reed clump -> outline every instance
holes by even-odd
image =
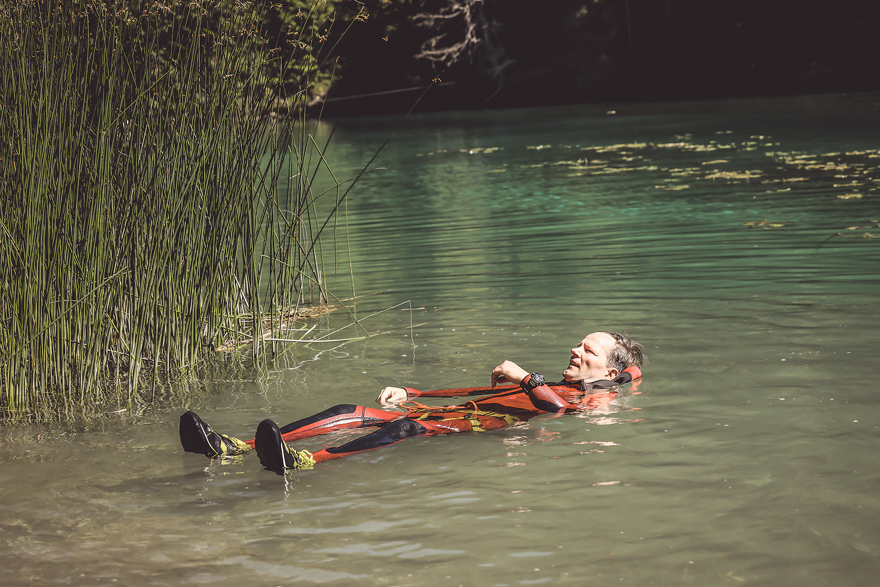
[[[303,113],[314,92],[329,79],[329,49],[324,42],[334,22],[329,8],[322,1],[273,4],[235,1],[3,0],[0,4],[0,131],[0,195],[0,417],[5,419],[75,412],[85,405],[104,404],[108,411],[196,364],[216,348],[250,338],[255,356],[274,344],[245,331],[245,325],[266,325],[266,318],[324,301],[320,237],[346,192],[344,182],[333,182],[322,217],[313,184],[326,160]]]

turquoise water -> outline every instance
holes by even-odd
[[[0,584],[285,585],[293,583],[351,585],[873,585],[880,570],[879,418],[874,356],[880,348],[877,296],[880,264],[880,143],[876,137],[880,97],[860,96],[690,104],[621,106],[420,115],[406,120],[354,192],[337,231],[341,254],[323,259],[331,281],[342,297],[351,296],[350,260],[359,316],[372,338],[299,347],[266,372],[215,376],[183,407],[171,399],[136,414],[118,414],[80,428],[3,428],[0,475]],[[643,382],[603,412],[563,417],[545,416],[501,431],[417,439],[280,477],[261,469],[253,454],[227,464],[181,453],[175,431],[180,410],[192,407],[219,430],[250,439],[258,421],[269,416],[283,424],[339,402],[371,403],[381,386],[399,384],[425,389],[486,384],[491,368],[506,358],[554,377],[566,366],[570,346],[596,329],[626,331],[646,345],[650,359]],[[359,169],[400,121],[394,117],[340,122],[330,157],[342,177]],[[343,312],[333,312],[314,331],[335,340],[355,334]],[[299,444],[312,449],[343,443],[351,432]]]

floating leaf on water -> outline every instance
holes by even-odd
[[[613,152],[620,151],[624,149],[633,149],[631,150],[642,149],[648,146],[646,143],[630,143],[626,144],[618,144],[605,146],[593,147],[591,149],[598,153]]]
[[[500,147],[487,147],[483,148],[475,147],[474,148],[464,149],[460,149],[459,152],[469,154],[492,153],[499,150],[504,149]]]
[[[631,170],[628,168],[618,168],[607,167],[603,168],[597,169],[594,173],[598,175],[609,174],[613,174],[626,172]]]
[[[821,242],[824,243],[829,241],[835,237],[849,238],[868,239],[875,239],[880,238],[880,234],[876,234],[868,232],[860,234],[852,232],[846,233],[842,232],[838,232],[833,234]],[[850,227],[846,229],[849,230],[869,228],[871,227]]]
[[[856,550],[866,554],[873,557],[880,551],[875,546],[868,544],[857,542],[852,542],[852,547]]]
[[[544,167],[567,166],[577,166],[579,162],[570,161],[566,161],[562,161],[552,162],[547,162],[535,164],[527,165],[523,166],[523,168],[540,168]]]
[[[706,179],[719,179],[742,180],[740,179],[748,180],[758,178],[763,175],[763,171],[746,171],[744,172],[717,172],[706,175]]]
[[[847,194],[845,195],[838,195],[837,198],[842,199],[848,200],[849,199],[859,199],[863,197],[861,194]]]
[[[792,222],[780,221],[773,222],[766,219],[762,219],[764,220],[742,223],[746,226],[750,228],[759,227],[769,229],[787,226],[794,224]]]
[[[730,161],[724,159],[718,159],[720,160],[715,160],[703,162],[702,161],[702,165],[711,165],[724,164],[729,162]]]

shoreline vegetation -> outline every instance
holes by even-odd
[[[0,3],[0,59],[0,129],[0,188],[4,199],[0,229],[0,421],[75,418],[87,412],[110,413],[153,398],[211,361],[219,350],[240,350],[245,343],[255,361],[262,361],[309,334],[308,320],[344,305],[325,289],[323,235],[332,232],[344,199],[360,176],[337,179],[324,158],[330,139],[318,139],[321,123],[306,118],[306,106],[329,85],[334,64],[328,40],[336,24],[331,6],[319,1],[278,4],[220,1],[156,2],[20,0]]]

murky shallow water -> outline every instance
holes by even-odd
[[[878,109],[872,97],[619,108],[615,116],[593,108],[418,116],[406,122],[376,164],[388,168],[365,179],[347,205],[360,316],[408,302],[363,322],[377,338],[299,349],[268,373],[236,379],[220,375],[186,403],[221,431],[249,438],[256,423],[269,416],[285,423],[339,402],[371,403],[380,387],[396,383],[425,389],[485,384],[491,367],[506,358],[551,376],[566,366],[570,345],[594,329],[625,330],[647,344],[651,361],[642,384],[609,413],[539,418],[504,431],[418,439],[281,477],[261,469],[254,455],[225,464],[181,453],[175,431],[181,407],[171,400],[139,415],[118,415],[81,429],[4,428],[0,457],[0,584],[283,585],[297,582],[348,585],[512,585],[557,584],[703,585],[874,585],[880,566],[878,415],[874,368],[880,343],[877,301],[880,240]],[[357,168],[377,148],[396,119],[346,120],[337,137],[337,171]],[[300,443],[306,449],[339,444],[348,434]],[[346,291],[347,258],[336,261],[339,291]],[[320,324],[325,330],[346,324],[336,313]]]

